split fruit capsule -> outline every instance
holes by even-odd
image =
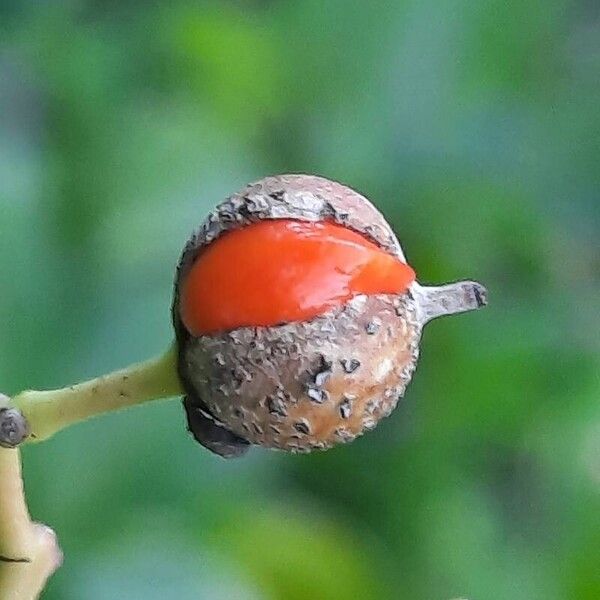
[[[415,369],[423,326],[434,317],[473,310],[486,304],[486,289],[476,282],[464,281],[437,287],[419,286],[397,239],[384,217],[366,198],[345,185],[312,175],[284,175],[264,178],[230,197],[212,212],[184,248],[177,272],[172,313],[178,348],[178,371],[185,393],[184,405],[190,430],[199,443],[225,457],[241,456],[252,444],[294,452],[307,452],[349,441],[375,427],[381,418],[390,414],[405,391]]]

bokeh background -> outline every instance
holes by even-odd
[[[0,386],[4,392],[65,385],[160,353],[171,339],[169,308],[174,267],[185,239],[213,205],[249,181],[280,172],[313,172],[346,182],[369,196],[390,217],[422,282],[441,282],[470,276],[488,284],[492,304],[484,311],[433,323],[425,332],[419,369],[400,408],[375,430],[351,445],[308,456],[291,456],[254,449],[247,458],[229,463],[203,450],[187,436],[179,401],[158,403],[76,426],[44,444],[24,449],[26,483],[33,516],[55,527],[67,558],[49,585],[45,599],[204,599],[269,600],[340,599],[597,600],[600,596],[600,5],[595,1],[413,0],[377,3],[334,0],[171,2],[2,0],[0,8]]]

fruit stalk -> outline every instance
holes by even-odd
[[[43,441],[65,427],[97,415],[143,403],[148,401],[180,395],[182,391],[176,369],[176,351],[172,346],[164,355],[91,380],[61,389],[48,391],[25,391],[12,398],[9,408],[0,409],[0,445],[12,447],[23,441]]]

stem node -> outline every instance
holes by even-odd
[[[27,421],[23,415],[18,409],[10,407],[0,408],[0,446],[7,448],[15,448],[25,440],[29,434],[29,427]]]

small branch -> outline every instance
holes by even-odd
[[[39,596],[47,580],[62,563],[62,554],[58,546],[54,532],[46,526],[31,521],[26,504],[21,473],[20,454],[18,450],[0,449],[0,598],[14,600],[33,600]]]
[[[3,439],[2,430],[12,432],[12,438],[20,442],[23,438],[23,431],[29,436],[24,441],[42,441],[68,426],[94,416],[132,406],[149,401],[178,395],[182,393],[176,367],[176,352],[173,346],[163,356],[66,388],[49,391],[25,391],[12,398],[10,403],[12,408],[0,410],[0,445]],[[19,414],[25,418],[25,430],[20,429]]]

